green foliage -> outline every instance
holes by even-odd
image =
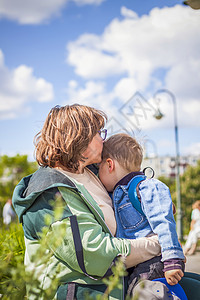
[[[19,154],[13,157],[10,157],[6,155],[1,156],[0,159],[0,177],[5,176],[9,177],[10,175],[12,178],[12,180],[14,184],[15,186],[21,178],[33,172],[37,169],[37,164],[34,162],[29,162],[28,159],[27,155],[19,155]]]
[[[183,217],[184,233],[188,233],[190,228],[192,205],[196,200],[200,200],[200,186],[199,182],[200,174],[200,161],[198,161],[197,166],[188,166],[185,172],[181,177],[181,197],[182,205]]]
[[[25,293],[25,282],[23,277],[25,273],[23,259],[24,261],[24,236],[22,226],[14,221],[9,227],[4,227],[2,220],[2,215],[3,207],[7,199],[11,198],[14,189],[16,185],[22,177],[27,175],[33,172],[37,169],[37,164],[32,162],[28,162],[27,155],[17,155],[13,157],[9,157],[6,155],[0,157],[0,224],[0,268],[0,294],[5,295],[5,291],[7,296],[2,296],[2,299],[24,299]]]
[[[29,162],[28,159],[27,155],[17,155],[13,157],[10,157],[6,155],[2,156],[0,156],[0,214],[0,220],[2,225],[2,210],[4,205],[7,200],[8,199],[12,197],[13,191],[16,185],[21,179],[21,178],[30,174],[37,170],[38,166],[36,162]]]
[[[23,277],[20,277],[25,274],[23,259],[24,261],[24,250],[25,252],[24,237],[23,230],[21,225],[17,223],[12,223],[9,228],[3,226],[0,230],[0,294],[4,295],[1,299],[23,299],[25,294],[25,285]],[[16,298],[12,296],[16,293]]]
[[[189,232],[190,226],[191,217],[192,205],[196,200],[200,200],[200,186],[199,182],[200,174],[200,161],[198,161],[197,166],[188,166],[186,170],[182,176],[180,176],[181,196],[182,221],[183,227],[183,233],[186,234]],[[175,204],[176,206],[176,190],[175,179],[160,177],[159,180],[160,180],[166,184],[170,189],[172,200]]]
[[[107,300],[108,298],[108,296],[112,290],[116,288],[121,289],[122,289],[122,287],[120,283],[120,278],[126,275],[126,270],[124,264],[124,260],[123,258],[119,258],[115,265],[112,269],[113,275],[108,278],[103,279],[103,281],[107,286],[107,288],[103,296],[98,298],[98,300]]]
[[[58,280],[59,266],[52,272],[50,277],[51,283],[50,288],[43,291],[39,277],[44,271],[52,255],[52,251],[49,248],[47,251],[47,244],[50,243],[53,248],[59,247],[62,241],[66,231],[65,224],[63,224],[63,228],[59,227],[59,232],[54,231],[55,234],[47,235],[52,219],[47,217],[48,221],[42,231],[38,249],[33,257],[33,265],[41,265],[40,271],[38,272],[35,267],[28,270],[24,268],[24,253],[25,251],[23,230],[20,224],[11,224],[10,229],[2,228],[1,230],[0,253],[0,294],[2,294],[1,299],[12,300],[20,300],[26,298],[26,287],[28,287],[28,295],[34,299],[38,299],[41,297],[45,300],[52,299],[58,286]],[[58,219],[61,217],[63,212],[61,200],[59,198],[53,203],[56,203],[54,214],[54,218]]]

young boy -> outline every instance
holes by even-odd
[[[158,235],[158,239],[161,246],[162,257],[156,257],[148,261],[137,266],[133,271],[131,278],[131,284],[134,285],[141,278],[150,280],[165,276],[168,284],[173,285],[178,283],[184,275],[184,260],[185,258],[177,237],[175,219],[174,221],[172,202],[168,187],[157,179],[144,179],[138,186],[139,196],[141,200],[141,206],[143,213],[140,213],[131,203],[129,197],[129,187],[134,177],[144,175],[140,170],[143,156],[141,147],[135,139],[128,135],[124,134],[117,134],[112,136],[104,142],[102,157],[102,161],[99,168],[99,177],[108,192],[112,192],[112,196],[117,226],[116,236],[122,238],[127,238],[134,239],[139,237],[143,237],[155,234]]]

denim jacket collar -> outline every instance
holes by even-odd
[[[125,176],[115,185],[114,190],[117,186],[122,185],[127,185],[133,177],[137,176],[138,175],[144,175],[144,173],[142,172],[132,172],[130,173]]]

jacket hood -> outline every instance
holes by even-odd
[[[25,212],[30,208],[40,194],[44,191],[48,189],[63,186],[76,189],[78,192],[78,190],[74,183],[67,177],[56,169],[52,169],[48,167],[40,167],[36,172],[28,176],[23,178],[15,188],[13,194],[12,200],[13,206],[19,218],[19,221],[22,222],[22,217]]]

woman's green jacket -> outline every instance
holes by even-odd
[[[96,299],[96,295],[103,292],[105,287],[102,283],[102,278],[108,271],[118,256],[127,256],[130,252],[130,241],[113,237],[105,223],[103,213],[97,204],[82,184],[76,182],[55,169],[41,167],[33,174],[22,179],[15,189],[13,195],[13,205],[21,223],[22,223],[24,232],[26,249],[25,254],[25,263],[27,270],[31,270],[35,267],[35,273],[41,284],[40,288],[46,290],[52,286],[50,277],[59,269],[57,276],[59,280],[58,287],[52,291],[50,299],[66,299],[68,288],[68,283],[74,282],[76,287],[76,299],[86,299],[85,292],[89,293],[92,299]],[[49,215],[53,218],[47,233],[47,252],[53,253],[48,263],[44,265],[38,261],[34,261],[33,256],[36,252],[39,246],[40,234],[43,228],[47,226],[44,219],[44,215]],[[76,216],[83,250],[83,261],[86,272],[82,271],[78,262],[70,220],[71,216]],[[61,217],[58,219],[54,216],[52,204],[52,200],[58,199],[60,195],[64,202],[64,209]],[[110,295],[109,299],[124,299],[124,293],[123,288],[113,290]],[[65,223],[65,229],[61,244],[57,245],[54,243],[62,229]],[[29,299],[43,299],[42,296],[35,296],[31,291],[31,287],[28,287],[29,293]]]

